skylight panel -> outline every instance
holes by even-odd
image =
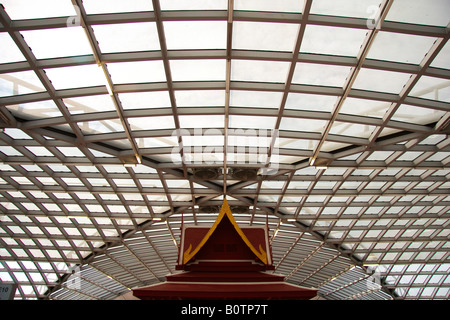
[[[167,147],[171,147],[178,145],[178,140],[176,136],[171,136],[167,137],[149,138],[136,138],[136,144],[137,142],[139,148],[148,148]]]
[[[247,0],[243,1],[234,1],[234,9],[237,10],[265,11],[284,12],[294,12],[299,13],[303,10],[303,5],[302,1],[290,0],[280,0],[276,1],[266,0]]]
[[[400,121],[405,122],[426,125],[438,121],[445,113],[444,111],[436,110],[408,105],[402,104],[397,110],[395,114],[393,115],[392,120]]]
[[[418,65],[425,56],[435,41],[437,39],[430,37],[425,37],[402,34],[398,33],[384,32],[380,31],[377,35],[373,43],[367,56],[367,58],[387,61],[393,61]]]
[[[226,49],[227,33],[227,23],[224,21],[166,21],[164,24],[164,29],[168,50],[191,49]]]
[[[212,1],[208,0],[192,0],[188,1],[182,0],[163,0],[165,1],[160,1],[160,5],[162,10],[203,10],[207,9],[222,10],[226,10],[228,2],[227,0],[216,0]]]
[[[238,129],[242,128],[251,129],[273,129],[275,124],[275,118],[271,117],[253,116],[245,116],[229,115],[229,127]]]
[[[226,60],[171,60],[170,63],[172,75],[174,81],[224,81],[226,73]]]
[[[6,128],[5,127],[4,132],[13,139],[19,140],[24,139],[29,140],[33,139],[30,136],[20,129],[12,128]]]
[[[405,0],[396,0],[392,5],[386,17],[386,21],[394,21],[417,24],[441,26],[446,27],[449,22],[450,3],[446,0],[418,0],[414,1],[414,5],[411,5],[411,1]]]
[[[417,83],[411,92],[411,96],[420,97],[426,99],[442,101],[446,102],[450,102],[450,80],[444,79],[425,76],[422,76]]]
[[[134,83],[157,82],[162,82],[166,81],[164,66],[162,61],[156,61],[128,62],[112,63],[108,64],[108,69],[112,79],[115,84],[122,83]]]
[[[45,91],[44,87],[37,76],[33,71],[23,71],[17,72],[4,74],[0,74],[0,97],[18,95],[39,92]]]
[[[441,49],[439,53],[436,57],[431,64],[432,67],[442,68],[446,69],[450,69],[450,42],[447,42],[445,46]]]
[[[2,49],[0,52],[0,63],[8,63],[12,62],[25,61],[25,58],[12,39],[8,33],[4,32],[0,32],[0,46]]]
[[[10,17],[14,20],[56,17],[73,16],[77,14],[74,7],[70,1],[52,0],[28,1],[30,0],[2,0],[2,4]]]
[[[317,143],[310,140],[294,139],[280,138],[279,143],[280,148],[292,149],[303,150],[313,150],[315,147]]]
[[[57,147],[57,148],[64,156],[69,157],[85,157],[86,155],[77,148],[73,147]]]
[[[21,165],[23,169],[24,168],[27,172],[42,172],[43,170],[37,165]]]
[[[122,132],[124,131],[123,127],[121,123],[118,119],[116,119],[112,120],[93,121],[85,122],[81,122],[77,123],[82,132],[86,134],[108,133],[117,132]]]
[[[353,89],[358,89],[374,91],[382,92],[399,94],[403,87],[407,82],[410,76],[410,74],[387,71],[368,69],[362,68],[359,73],[353,85]]]
[[[289,67],[289,63],[285,62],[273,61],[240,60],[239,60],[232,60],[231,65],[231,79],[238,81],[272,82],[283,83],[286,81],[288,71]]]
[[[309,94],[293,93],[289,93],[286,103],[285,108],[288,109],[303,110],[320,111],[324,111],[331,112],[333,108],[337,98],[335,96],[317,95]]]
[[[129,0],[125,1],[121,0],[83,0],[83,5],[85,9],[88,14],[114,13],[127,12],[153,11],[152,2],[147,0]]]
[[[137,23],[110,24],[106,25],[97,25],[93,26],[95,36],[103,53],[120,52],[155,50],[160,50],[159,40],[155,22],[141,22]]]
[[[36,156],[41,156],[48,157],[46,156],[50,157],[54,156],[47,148],[38,146],[31,146],[27,147],[24,147],[31,152]]]
[[[175,129],[174,120],[172,116],[156,116],[152,117],[128,118],[132,131],[144,130],[148,130],[169,129]]]
[[[339,87],[343,87],[346,79],[350,71],[349,67],[340,66],[336,66],[316,64],[302,63],[297,63],[294,73],[292,81],[293,83],[302,84],[315,85],[328,86]]]
[[[232,90],[230,94],[230,105],[233,106],[251,107],[266,108],[279,108],[281,102],[282,96],[282,92],[274,92],[252,91],[248,91]]]
[[[46,101],[41,101],[29,103],[26,103],[18,105],[10,105],[6,107],[14,114],[20,116],[24,116],[27,118],[35,119],[38,118],[44,118],[61,116],[62,115],[58,108],[54,102],[50,100],[44,100]]]
[[[199,115],[201,116],[193,115],[185,115],[187,116],[181,115],[183,116],[179,116],[180,126],[182,128],[223,128],[224,124],[224,115]]]
[[[63,165],[49,164],[46,165],[53,171],[56,172],[70,172],[70,169],[67,167]]]
[[[295,24],[269,23],[236,21],[233,25],[233,39],[232,41],[233,49],[258,50],[283,51],[292,52],[294,48],[298,32],[299,25]]]
[[[183,90],[181,91],[175,91],[176,102],[178,107],[194,107],[192,106],[200,107],[204,107],[223,106],[225,103],[225,90]]]
[[[346,114],[353,114],[371,117],[382,118],[390,106],[390,103],[381,101],[364,99],[354,98],[347,98],[341,108],[339,112]]]
[[[330,134],[344,135],[345,136],[356,137],[369,138],[375,127],[373,126],[364,125],[360,124],[354,124],[336,121],[337,122],[334,122],[332,127],[330,131]]]
[[[168,91],[157,91],[153,92],[146,92],[124,93],[120,93],[119,98],[122,104],[123,109],[135,109],[158,108],[164,108],[171,107],[171,103],[170,98]]]
[[[109,95],[97,95],[93,96],[76,97],[72,98],[64,99],[63,100],[69,111],[72,115],[79,114],[100,112],[107,111],[114,111],[115,107],[111,98]]]
[[[196,146],[222,146],[224,142],[224,136],[222,135],[195,135],[191,136],[183,136],[183,146],[189,146],[187,147]]]
[[[326,124],[326,121],[322,120],[306,119],[292,118],[284,117],[281,121],[279,130],[297,131],[304,132],[322,132],[323,128]]]
[[[367,30],[353,29],[349,28],[331,27],[308,25],[306,29],[300,50],[300,52],[323,54],[347,56],[356,57],[366,36]]]
[[[64,89],[84,87],[93,86],[98,86],[105,85],[106,80],[104,76],[103,71],[96,65],[86,65],[82,66],[75,66],[58,68],[46,69],[46,72],[53,85],[57,90]]]
[[[328,141],[325,141],[322,146],[321,149],[321,151],[325,152],[329,152],[345,148],[345,147],[349,147],[352,145],[350,144],[340,143]]]
[[[90,46],[85,33],[82,27],[72,27],[66,28],[47,29],[39,30],[21,31],[24,37],[37,59],[42,59],[51,58],[92,54],[92,50]]]
[[[379,7],[380,1],[378,0],[313,0],[311,8],[311,13],[314,14],[338,16],[361,18],[369,18],[373,12],[372,10]]]

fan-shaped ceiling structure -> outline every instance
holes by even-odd
[[[156,283],[175,271],[181,224],[212,225],[225,195],[238,225],[269,225],[275,272],[295,284],[319,289],[319,296],[325,299],[448,299],[450,295],[449,260],[450,65],[449,22],[450,2],[446,0],[345,0],[268,1],[254,0],[181,1],[171,0],[119,1],[103,0],[1,0],[0,19],[0,277],[2,284],[17,284],[17,299],[115,299],[135,288]]]

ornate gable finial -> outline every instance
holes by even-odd
[[[260,244],[257,250],[236,222],[233,216],[230,208],[226,199],[224,198],[222,206],[218,216],[213,224],[206,234],[194,249],[191,244],[183,253],[183,265],[186,265],[200,250],[208,241],[224,218],[228,219],[232,225],[233,225],[234,229],[245,244],[261,262],[267,265],[269,264],[268,259],[267,253]]]

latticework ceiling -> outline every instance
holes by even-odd
[[[165,275],[175,273],[181,224],[212,225],[225,195],[239,225],[269,225],[275,270],[293,284],[318,288],[323,299],[448,299],[450,295],[449,219],[450,195],[450,87],[449,0],[317,0],[295,1],[241,0],[193,1],[159,0],[1,0],[0,24],[0,282],[18,285],[16,299],[114,299],[137,287],[163,281]]]

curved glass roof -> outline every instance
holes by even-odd
[[[318,289],[322,299],[448,299],[450,295],[449,218],[450,196],[450,58],[448,0],[385,1],[338,0],[274,1],[262,0],[196,1],[1,0],[0,20],[0,282],[17,284],[16,299],[115,299],[135,288],[164,280],[164,276],[174,272],[182,224],[211,225],[225,195],[240,225],[268,224],[276,273],[285,275],[288,282]]]

